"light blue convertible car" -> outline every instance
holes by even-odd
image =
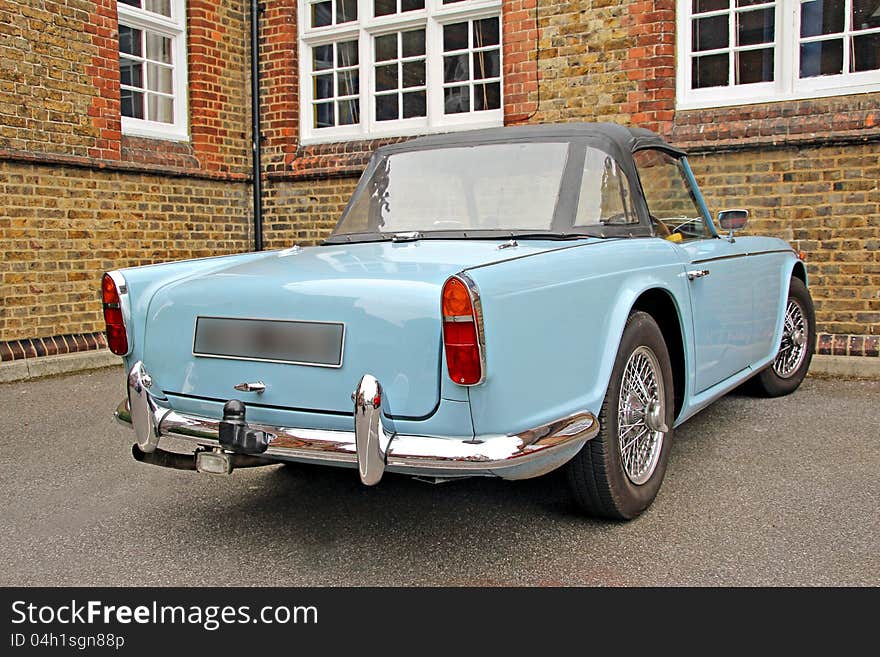
[[[815,319],[802,257],[776,238],[733,235],[747,223],[745,210],[724,210],[713,222],[684,154],[649,131],[607,124],[507,128],[422,138],[377,150],[334,231],[321,246],[244,254],[118,270],[104,275],[102,289],[109,346],[125,360],[128,394],[115,413],[135,434],[134,457],[147,463],[224,475],[236,468],[288,461],[356,468],[363,484],[376,485],[387,470],[435,482],[464,477],[531,478],[564,466],[577,504],[589,515],[633,519],[653,501],[664,475],[674,428],[725,393],[751,378],[753,388],[769,396],[795,391],[807,372],[815,342]],[[192,441],[190,453],[168,451],[168,437]]]

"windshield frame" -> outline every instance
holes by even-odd
[[[640,183],[631,154],[620,149],[617,144],[601,134],[565,135],[541,135],[517,137],[505,137],[475,139],[465,134],[430,143],[406,142],[378,148],[369,162],[331,235],[324,240],[323,244],[341,244],[384,241],[411,241],[415,239],[562,239],[653,236],[653,232],[647,214],[647,209],[641,194]],[[382,165],[387,157],[400,153],[507,143],[568,143],[568,154],[560,182],[560,188],[552,216],[551,227],[545,230],[507,229],[469,229],[422,231],[407,235],[406,239],[395,238],[401,233],[379,231],[377,226],[371,226],[371,231],[354,233],[338,233],[354,204],[354,200],[364,193],[378,167]],[[605,224],[574,226],[587,147],[599,149],[612,157],[626,177],[638,223],[626,224]]]

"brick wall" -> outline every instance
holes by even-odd
[[[96,172],[83,168],[0,162],[0,195],[5,200],[0,208],[0,284],[3,290],[0,311],[0,341],[68,334],[89,333],[104,330],[98,288],[101,273],[110,269],[141,264],[246,251],[250,245],[250,215],[248,187],[222,181],[164,177],[151,174]]]
[[[357,178],[348,177],[300,181],[270,181],[265,188],[264,207],[266,218],[264,226],[266,235],[266,249],[286,248],[295,244],[312,245],[325,238],[336,224],[357,183]]]
[[[102,271],[125,266],[245,251],[251,249],[248,5],[245,0],[187,0],[190,141],[176,142],[123,136],[121,132],[116,0],[0,0],[0,297],[0,360],[99,348],[103,326],[97,289]]]

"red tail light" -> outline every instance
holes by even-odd
[[[476,385],[484,379],[481,338],[482,326],[478,307],[475,312],[473,294],[464,281],[457,277],[452,277],[446,281],[442,293],[443,335],[448,374],[455,383],[463,385]]]
[[[101,287],[102,291],[103,310],[106,327],[107,342],[110,349],[115,355],[126,355],[129,350],[127,334],[122,312],[119,291],[113,279],[109,274],[105,274],[102,279]]]

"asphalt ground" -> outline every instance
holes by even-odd
[[[111,413],[124,394],[122,370],[114,369],[0,386],[0,585],[218,585],[880,585],[880,410],[880,382],[808,379],[797,393],[783,399],[756,399],[734,392],[677,429],[665,482],[653,506],[638,520],[623,525],[580,517],[568,498],[565,478],[555,475],[523,482],[477,479],[433,485],[390,474],[376,488],[361,487],[354,471],[334,468],[273,466],[240,471],[223,478],[138,464],[129,453],[134,434],[115,423]]]

